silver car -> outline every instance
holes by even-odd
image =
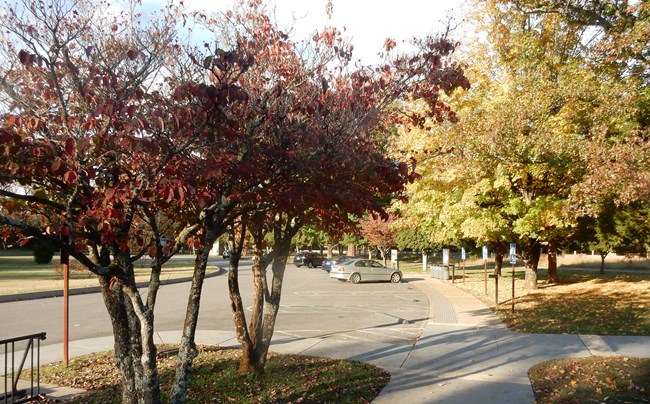
[[[379,262],[373,260],[363,259],[353,259],[341,263],[333,265],[330,271],[330,278],[335,278],[341,281],[349,281],[356,284],[362,281],[389,281],[395,283],[399,283],[402,278],[402,273],[397,269],[386,267]]]

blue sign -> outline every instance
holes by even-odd
[[[516,243],[510,243],[510,263],[512,264],[516,264]]]
[[[463,247],[461,247],[461,259],[464,260],[466,259],[466,255],[465,248]]]
[[[488,260],[488,248],[485,244],[482,248],[482,254],[483,260]]]

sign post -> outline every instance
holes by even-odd
[[[487,267],[488,253],[488,249],[486,245],[485,244],[482,248],[482,257],[484,261],[484,292],[487,296],[487,278],[488,280],[487,273]]]
[[[69,365],[69,357],[68,353],[69,341],[69,337],[68,333],[69,329],[69,256],[66,250],[62,248],[60,254],[60,260],[62,265],[64,285],[63,286],[63,301],[64,305],[63,322],[64,320],[63,328],[63,356],[66,367]]]
[[[512,307],[511,310],[513,314],[515,311],[515,277],[516,255],[516,244],[511,242],[510,247],[510,262],[512,265],[512,296],[511,303]]]
[[[463,247],[461,247],[461,258],[462,264],[461,262],[462,268],[462,273],[463,285],[465,282],[465,265],[466,255],[465,248]]]

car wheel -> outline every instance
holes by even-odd
[[[398,283],[400,282],[402,277],[401,276],[398,272],[394,272],[396,273],[391,274],[390,281],[393,283]]]
[[[311,261],[307,263],[308,268],[312,268],[314,267],[313,262],[311,262]]]
[[[353,273],[350,277],[349,279],[352,283],[357,284],[361,281],[361,277],[359,273]]]

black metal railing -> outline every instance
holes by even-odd
[[[40,394],[40,341],[46,340],[46,332],[2,340],[0,342],[4,347],[4,378],[3,376],[4,393],[0,397],[0,404],[11,403],[20,403],[30,401],[39,398]],[[29,383],[29,387],[19,389],[18,386],[21,374],[29,356],[29,370],[30,374]],[[20,362],[16,365],[16,355],[20,353],[20,348],[16,352],[16,344],[25,341],[26,343]]]

